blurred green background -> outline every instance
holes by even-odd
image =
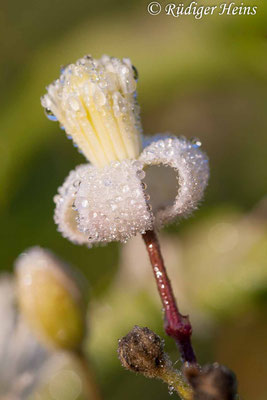
[[[130,57],[139,72],[138,93],[145,133],[170,132],[188,137],[199,137],[210,158],[211,178],[204,202],[193,217],[162,232],[163,249],[183,312],[190,312],[194,330],[193,338],[201,363],[218,361],[233,369],[238,376],[241,394],[245,400],[264,400],[267,396],[267,389],[263,377],[267,373],[266,360],[267,332],[266,314],[267,306],[267,204],[266,197],[267,169],[266,162],[267,150],[267,4],[259,0],[257,16],[208,16],[196,21],[193,17],[150,16],[144,1],[35,0],[1,2],[0,12],[1,74],[0,142],[1,156],[0,181],[1,269],[10,271],[18,254],[26,248],[37,244],[49,248],[82,271],[89,281],[91,301],[89,316],[90,335],[88,339],[88,348],[106,399],[166,399],[170,396],[164,385],[122,370],[116,355],[117,339],[127,333],[134,324],[147,325],[164,337],[161,311],[146,255],[139,241],[134,240],[125,246],[112,245],[91,249],[75,246],[60,236],[53,221],[53,196],[71,169],[84,160],[57,125],[46,119],[39,100],[47,85],[58,76],[60,66],[72,62],[89,52],[96,58],[104,53],[120,57]],[[167,348],[175,362],[178,358],[174,344],[167,338]],[[48,390],[37,398],[54,399]]]

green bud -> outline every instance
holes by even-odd
[[[16,262],[16,270],[18,294],[18,302],[22,313],[34,332],[38,335],[40,339],[53,346],[61,349],[70,350],[78,350],[81,346],[85,332],[85,306],[80,289],[69,268],[48,251],[37,247],[28,250],[20,256]]]

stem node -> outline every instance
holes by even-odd
[[[183,362],[196,363],[196,357],[191,342],[192,327],[191,326],[188,315],[185,316],[180,313],[174,296],[171,284],[164,263],[161,252],[160,247],[155,231],[148,231],[142,235],[144,241],[147,249],[159,292],[165,313],[165,322],[164,326],[166,334],[174,339],[180,351]]]

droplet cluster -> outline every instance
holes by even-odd
[[[144,166],[157,165],[162,164],[173,168],[177,171],[178,189],[177,195],[173,204],[157,211],[155,218],[155,223],[158,228],[172,221],[178,217],[183,217],[191,213],[197,206],[198,202],[202,199],[204,191],[207,185],[209,177],[209,170],[208,159],[205,153],[200,150],[200,142],[195,143],[183,138],[160,136],[150,138],[150,142],[140,155],[139,161],[143,162]],[[160,181],[158,184],[160,189]]]
[[[75,206],[78,212],[78,228],[83,234],[87,236],[89,243],[119,241],[125,242],[131,237],[139,233],[143,233],[153,227],[153,218],[144,193],[140,175],[143,176],[142,164],[137,161],[125,160],[121,162],[113,162],[102,169],[94,168],[88,168],[82,180],[75,199]]]
[[[55,222],[58,226],[58,230],[62,235],[64,237],[77,244],[84,244],[88,243],[87,236],[83,233],[78,230],[77,224],[78,214],[74,203],[78,189],[85,174],[88,169],[94,168],[89,164],[85,164],[79,166],[74,170],[70,172],[64,183],[58,190],[58,194],[54,197],[54,201],[56,205],[54,217]]]
[[[49,119],[58,120],[89,161],[98,167],[102,167],[114,160],[132,159],[138,157],[140,150],[140,136],[141,128],[139,107],[136,100],[136,85],[137,73],[129,59],[120,60],[114,57],[102,56],[98,61],[90,56],[86,56],[73,64],[64,67],[59,78],[47,87],[47,93],[42,97],[41,102]]]
[[[90,246],[97,243],[107,243],[113,241],[125,242],[134,235],[153,229],[154,225],[159,228],[173,221],[178,217],[184,217],[193,211],[202,197],[209,178],[209,169],[207,156],[200,149],[200,142],[190,141],[184,138],[155,136],[151,138],[149,143],[142,152],[138,160],[132,160],[114,161],[102,168],[98,168],[89,164],[79,166],[69,174],[54,200],[56,204],[55,220],[62,235],[77,244],[86,244]],[[153,213],[149,201],[151,196],[146,192],[147,186],[142,181],[145,177],[144,167],[153,165],[163,165],[173,168],[177,173],[177,194],[172,204],[158,209]],[[159,180],[156,190],[161,191],[161,184]]]

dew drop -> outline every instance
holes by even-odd
[[[147,184],[143,182],[141,184],[142,189],[145,190],[147,189]]]
[[[113,182],[109,179],[104,179],[103,183],[104,183],[105,186],[110,186],[112,183]]]
[[[193,147],[201,147],[202,143],[199,139],[200,138],[195,137],[191,139],[191,143],[195,146]]]
[[[89,203],[87,199],[83,200],[81,204],[83,208],[86,208],[87,207]]]
[[[45,110],[44,111],[47,118],[52,121],[57,121],[57,118],[52,112],[49,108],[45,108]]]
[[[65,64],[67,65],[62,65],[60,68],[60,73],[62,74],[69,65],[70,64]]]
[[[144,196],[147,201],[150,200],[150,195],[149,194],[145,194]]]
[[[123,186],[122,191],[123,193],[127,193],[129,191],[129,187],[130,186],[127,185]]]
[[[73,184],[73,186],[77,188],[78,187],[80,186],[81,182],[80,180],[75,180]]]
[[[72,97],[69,98],[69,103],[73,111],[78,111],[80,109],[80,105],[78,100],[76,98]]]
[[[94,100],[97,105],[101,107],[102,106],[104,106],[107,100],[105,94],[100,89],[96,89],[98,90],[95,90],[94,96]]]
[[[134,74],[134,78],[137,82],[138,78],[138,72],[137,68],[133,65],[132,64],[132,69]]]
[[[138,172],[136,173],[139,179],[144,179],[146,174],[145,173],[143,170],[138,170],[140,171],[136,171]]]
[[[121,65],[120,72],[124,75],[125,75],[129,73],[129,69],[124,65],[122,67]]]
[[[173,385],[169,385],[168,388],[169,395],[173,395],[175,389]]]
[[[133,164],[134,167],[137,167],[135,168],[139,170],[142,169],[142,163],[139,161],[134,161]]]

